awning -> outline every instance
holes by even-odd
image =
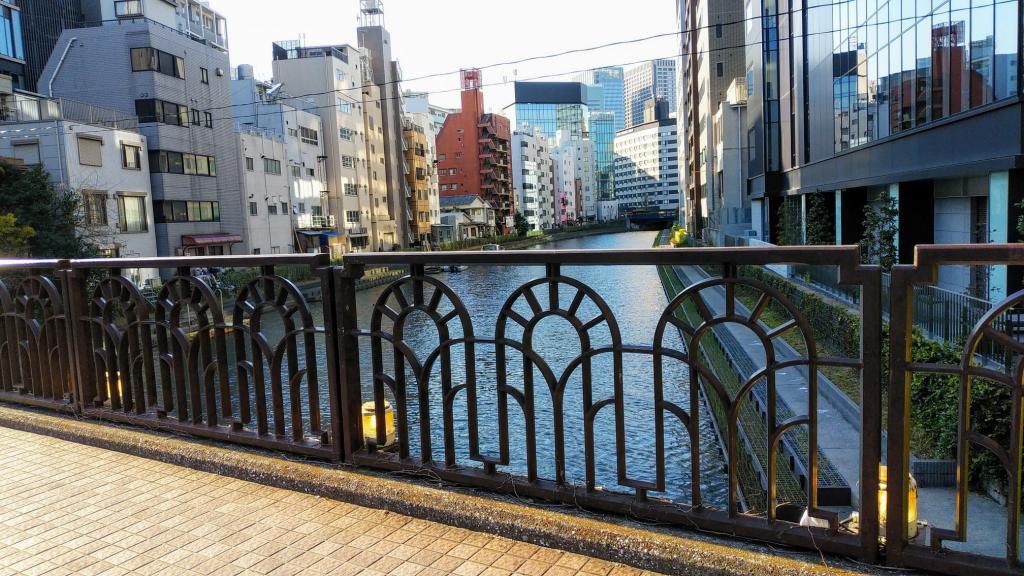
[[[223,233],[219,234],[182,235],[182,246],[198,246],[226,244],[242,243],[241,235]]]

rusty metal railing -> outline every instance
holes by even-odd
[[[1024,386],[1024,342],[1007,315],[1024,304],[1024,290],[1017,291],[993,307],[975,324],[962,348],[959,363],[951,364],[915,362],[913,333],[916,287],[937,284],[941,265],[1021,265],[1024,261],[1024,245],[989,245],[917,246],[914,265],[897,265],[892,269],[890,299],[890,358],[888,462],[887,558],[894,564],[953,573],[1020,573],[1022,450]],[[952,527],[931,527],[929,539],[911,539],[907,519],[910,512],[911,388],[915,378],[928,375],[948,376],[955,379],[958,399],[957,438],[955,456],[957,470]],[[1007,508],[1004,559],[952,552],[945,543],[966,541],[968,522],[968,490],[971,479],[970,465],[973,451],[994,455],[1006,476]],[[981,382],[1006,389],[1009,399],[1009,422],[1002,434],[984,434],[975,429],[972,416],[977,407],[972,401],[972,391]],[[979,353],[982,349],[1004,358],[999,368],[981,360]]]
[[[919,247],[916,265],[894,267],[891,293],[884,295],[880,268],[862,264],[856,247],[760,247],[635,250],[349,254],[343,267],[331,266],[324,255],[139,259],[0,261],[0,401],[76,412],[99,418],[349,463],[368,468],[424,475],[452,483],[859,558],[863,561],[949,573],[1019,574],[1024,344],[1007,315],[1024,305],[1024,290],[997,305],[974,327],[959,365],[915,363],[911,330],[915,288],[936,283],[939,264],[1020,265],[1024,247],[1008,245]],[[959,383],[956,507],[953,527],[932,526],[925,538],[909,535],[911,385],[917,375],[955,377]],[[770,286],[738,273],[738,267],[774,265],[830,266],[843,285],[859,291],[861,351],[854,358],[823,355],[803,311]],[[820,370],[854,372],[859,389],[858,478],[851,478],[859,518],[856,529],[818,502],[821,455]],[[626,338],[627,313],[612,311],[598,289],[576,277],[582,266],[692,267],[720,272],[670,291],[649,335]],[[993,454],[1007,474],[1009,508],[1004,558],[960,552],[948,544],[967,539],[970,460],[977,449]],[[451,280],[427,274],[432,267],[487,265],[536,267],[537,273],[522,284],[488,287],[504,293],[500,310],[472,310]],[[730,385],[709,352],[726,326],[741,326],[759,350],[760,365]],[[1007,388],[1012,406],[1005,436],[980,435],[972,426],[971,392],[980,380]],[[711,481],[702,465],[715,447],[701,437],[698,419],[715,410],[725,467],[722,502],[708,500],[700,485]],[[537,327],[551,317],[571,324],[579,349],[562,367],[549,363],[536,339]],[[746,450],[763,450],[764,510],[745,507],[741,482]],[[380,289],[373,304],[359,307],[356,287],[368,266],[406,267],[409,274]],[[801,469],[803,524],[776,484],[787,466]],[[802,400],[783,412],[779,375],[796,370],[806,374]],[[232,288],[222,275],[217,291],[197,268],[252,270]],[[683,433],[686,472],[668,452],[665,437],[671,426]],[[303,287],[274,272],[282,265],[309,267],[315,280]],[[626,360],[651,366],[650,387],[632,389]],[[974,361],[987,341],[1004,353],[1004,371]],[[670,397],[667,364],[685,366],[684,396]],[[882,359],[883,297],[891,300],[890,357]],[[626,396],[639,394],[649,408],[645,416],[627,421]],[[137,268],[161,272],[144,290],[128,279]],[[639,443],[651,458],[641,466],[628,457]],[[883,406],[882,361],[889,363],[888,404]],[[886,498],[880,498],[879,465],[888,465]],[[424,349],[413,330],[428,330],[437,337]],[[748,411],[764,429],[761,438],[749,432]],[[578,387],[579,401],[566,402],[569,383]],[[304,294],[314,288],[324,299],[312,303]],[[611,470],[611,480],[599,480],[595,469]],[[602,425],[612,432],[608,440],[595,434]],[[567,432],[569,424],[583,430],[577,437]],[[780,356],[784,338],[792,348]]]

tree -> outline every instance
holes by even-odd
[[[529,224],[525,216],[520,213],[516,213],[514,219],[514,228],[518,236],[523,237],[527,235],[529,231]]]
[[[834,210],[830,205],[825,194],[820,193],[808,194],[807,202],[806,245],[830,245],[835,244]]]
[[[898,230],[898,208],[895,198],[884,189],[874,202],[866,204],[864,210],[864,235],[859,245],[863,262],[869,264],[877,264],[887,271],[899,261],[896,249],[896,241]]]
[[[0,257],[4,257],[9,258],[14,257],[18,258],[30,255],[30,241],[36,234],[34,229],[28,226],[18,226],[16,217],[12,214],[9,213],[5,214],[0,214]]]
[[[52,184],[48,173],[39,166],[28,169],[0,160],[0,214],[12,213],[17,222],[36,231],[45,231],[32,236],[29,240],[30,256],[37,258],[82,258],[96,255],[96,248],[87,234],[87,229],[80,224],[83,220],[81,198],[73,191],[62,187],[58,188]]]
[[[801,230],[802,224],[800,210],[800,202],[799,197],[785,197],[779,205],[777,216],[776,237],[776,244],[781,245],[797,245],[801,244]]]

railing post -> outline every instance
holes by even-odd
[[[335,299],[336,283],[335,277],[336,269],[330,265],[327,254],[317,260],[316,274],[319,278],[321,287],[321,300],[323,308],[327,371],[328,377],[328,395],[331,426],[328,437],[321,437],[321,443],[329,445],[332,452],[332,458],[339,461],[342,457],[342,437],[340,399],[338,391],[341,379],[341,371],[338,356],[338,342],[339,326]]]
[[[879,557],[879,515],[878,490],[879,480],[878,471],[881,460],[882,410],[881,366],[882,308],[881,269],[877,266],[863,266],[862,270],[861,315],[861,472],[859,500],[860,504],[860,534],[862,561],[877,565]]]
[[[73,367],[72,373],[75,385],[75,410],[85,412],[96,397],[96,385],[92,354],[90,350],[90,328],[85,321],[88,314],[87,276],[89,271],[73,268],[70,261],[66,261],[67,266],[62,266],[62,279],[64,283],[65,318],[67,338],[71,349],[69,356]]]
[[[890,359],[889,386],[887,466],[886,555],[886,564],[901,567],[903,552],[908,543],[906,500],[909,489],[910,384],[910,376],[906,369],[912,353],[913,289],[914,266],[899,265],[892,268],[890,288]]]
[[[359,340],[354,331],[358,329],[358,312],[356,302],[356,281],[364,275],[364,267],[360,264],[347,263],[336,272],[334,291],[330,296],[334,302],[339,372],[337,398],[339,398],[341,453],[345,461],[351,462],[354,453],[362,447],[363,441],[361,406],[362,402],[359,357]]]

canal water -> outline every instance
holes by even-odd
[[[652,346],[657,321],[667,303],[656,266],[563,266],[561,274],[576,279],[602,297],[615,317],[624,345]],[[455,273],[444,273],[433,276],[451,288],[471,315],[473,330],[477,338],[493,338],[500,311],[516,288],[544,274],[543,267],[480,265]],[[626,459],[628,478],[653,482],[656,457],[653,398],[653,361],[650,355],[626,354],[623,361]],[[478,396],[478,426],[481,451],[488,455],[498,455],[498,417],[495,348],[490,344],[476,344],[475,359]],[[584,483],[583,388],[581,370],[575,370],[565,386],[563,405],[565,470],[567,481]],[[690,445],[683,425],[666,413],[664,430],[666,493],[660,495],[688,502],[690,498]],[[561,375],[570,361],[581,353],[581,344],[575,328],[563,318],[548,318],[537,324],[532,346],[557,375]],[[555,479],[554,422],[550,390],[539,368],[533,366],[537,471],[540,478]],[[706,409],[700,414],[701,488],[706,505],[724,506],[727,489],[724,462]],[[596,482],[606,490],[629,491],[617,484],[614,406],[603,408],[594,422]],[[544,250],[627,249],[650,248],[655,232],[627,232],[560,241],[537,247]],[[522,475],[527,471],[526,420],[518,404],[510,398],[508,404],[510,465],[501,469]],[[421,360],[439,345],[437,332],[427,315],[416,312],[410,317],[405,330],[405,339]],[[686,409],[689,403],[688,373],[684,364],[664,359],[664,398]],[[433,458],[443,461],[443,419],[440,370],[436,365],[428,399],[431,424]],[[592,360],[592,397],[594,402],[613,397],[613,358],[608,353]],[[465,393],[458,393],[452,410],[459,464],[474,465],[468,454],[468,423]],[[409,417],[411,452],[421,452],[419,398],[409,372]],[[360,328],[369,328],[373,308],[386,286],[358,293]],[[521,391],[525,373],[522,354],[507,348],[507,383]],[[610,345],[612,340],[607,321],[588,330],[590,349]],[[466,367],[464,347],[453,347],[452,384],[465,383]],[[361,349],[364,399],[372,399],[370,348],[367,342]],[[599,314],[597,305],[586,298],[577,315],[585,323]],[[564,309],[568,307],[577,290],[566,285],[559,294]],[[533,315],[528,302],[522,299],[511,308],[528,319]],[[511,321],[507,338],[522,339],[523,329]],[[543,306],[549,301],[546,285],[534,291]],[[683,350],[677,333],[670,329],[669,344]],[[393,376],[391,355],[385,352],[385,371]],[[453,339],[463,335],[457,321],[451,323]],[[445,302],[439,307],[442,314],[453,308]]]

